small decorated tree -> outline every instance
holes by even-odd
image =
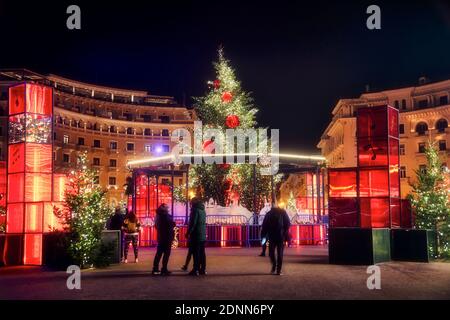
[[[425,229],[433,230],[437,233],[438,257],[450,257],[450,217],[448,179],[447,168],[443,167],[439,157],[439,153],[435,143],[429,142],[425,149],[425,154],[427,161],[426,170],[416,170],[417,181],[412,185],[413,189],[412,194],[408,195],[416,214],[416,228]]]
[[[292,191],[291,190],[289,197],[287,201],[286,208],[286,210],[290,212],[297,213],[298,209],[297,210],[296,200],[294,196]]]
[[[62,210],[56,209],[55,214],[60,220],[64,228],[69,234],[69,252],[74,262],[83,268],[92,265],[100,252],[105,251],[101,247],[101,233],[104,228],[106,221],[111,213],[111,209],[107,204],[104,191],[95,183],[96,171],[88,167],[87,153],[85,152],[79,156],[76,168],[69,173],[68,178],[69,182],[65,194],[64,206]]]

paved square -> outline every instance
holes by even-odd
[[[155,249],[141,248],[140,252],[141,256],[138,264],[131,263],[112,266],[106,269],[88,270],[82,271],[81,290],[68,290],[66,286],[67,273],[48,271],[38,267],[14,267],[0,268],[0,299],[7,299],[450,299],[450,263],[422,263],[392,262],[380,264],[381,272],[381,290],[368,290],[366,284],[368,276],[365,266],[337,266],[328,264],[327,247],[302,246],[297,248],[287,248],[285,258],[284,275],[280,277],[269,275],[270,267],[269,258],[258,257],[261,248],[207,248],[207,265],[208,275],[203,277],[190,277],[180,270],[186,254],[186,249],[174,249],[169,266],[174,273],[171,277],[152,276],[150,272]]]

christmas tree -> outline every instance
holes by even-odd
[[[218,61],[214,63],[216,74],[216,80],[208,82],[210,89],[205,96],[196,98],[196,112],[204,127],[218,129],[225,133],[225,129],[246,129],[253,128],[257,125],[255,117],[257,111],[250,94],[241,89],[241,84],[236,78],[235,72],[231,66],[229,61],[224,57],[223,50],[219,48],[218,55]],[[192,167],[190,177],[193,187],[197,189],[197,194],[205,199],[211,198],[221,206],[226,206],[229,202],[231,194],[235,193],[239,194],[239,200],[242,205],[252,212],[258,212],[264,203],[264,198],[270,197],[270,176],[261,176],[259,167],[254,171],[251,164],[201,164]],[[204,152],[214,153],[214,139],[203,143]],[[256,171],[256,198],[253,198],[253,175]]]
[[[422,229],[436,230],[438,243],[438,256],[443,257],[450,257],[450,215],[448,185],[448,179],[447,168],[444,168],[439,158],[439,152],[435,144],[429,142],[425,149],[425,154],[427,161],[426,169],[416,170],[417,181],[412,186],[414,191],[408,196],[416,214],[416,227]]]
[[[87,153],[85,152],[79,155],[76,168],[69,173],[68,178],[69,183],[65,192],[64,206],[62,210],[55,209],[55,213],[70,236],[69,252],[75,263],[82,267],[90,266],[94,261],[101,245],[101,233],[104,228],[106,221],[111,214],[111,210],[107,204],[105,196],[105,191],[101,189],[99,185],[95,183],[97,172],[88,167]]]

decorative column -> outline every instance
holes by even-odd
[[[330,237],[329,253],[330,263],[357,264],[371,264],[391,260],[390,231],[391,227],[400,227],[400,202],[398,110],[390,106],[382,106],[359,108],[357,116],[357,168],[333,168],[328,170],[329,197]]]
[[[9,88],[8,149],[8,160],[7,231],[8,260],[9,264],[17,264],[38,265],[42,264],[42,244],[43,234],[47,225],[46,220],[52,217],[52,199],[52,172],[53,168],[52,139],[53,88],[30,83],[24,83]]]

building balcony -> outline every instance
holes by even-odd
[[[102,147],[98,147],[92,146],[91,148],[93,152],[103,152],[104,150],[104,148]]]
[[[78,151],[88,151],[89,149],[89,147],[85,145],[77,145],[76,148]]]
[[[117,154],[119,153],[119,149],[115,148],[116,149],[108,148],[108,153],[111,154]]]
[[[64,150],[70,150],[68,151],[76,150],[76,145],[72,143],[66,143],[59,141],[55,141],[55,146]]]

